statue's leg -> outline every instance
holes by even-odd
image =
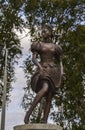
[[[29,111],[27,111],[24,121],[26,125],[27,124],[29,120],[29,118],[33,110],[36,106],[37,104],[48,90],[48,83],[47,82],[43,82],[43,86],[41,90],[37,93],[36,97],[35,97],[31,107],[30,107]]]
[[[48,116],[50,111],[50,109],[52,98],[52,96],[53,98],[52,93],[49,92],[47,96],[46,97],[46,102],[45,106],[44,111],[43,123],[47,123]]]

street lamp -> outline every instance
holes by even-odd
[[[16,45],[13,45],[9,48],[6,47],[6,43],[5,46],[4,45],[0,45],[0,49],[1,51],[4,47],[4,51],[5,53],[4,52],[5,60],[4,73],[3,81],[4,85],[3,86],[3,90],[2,103],[2,108],[1,121],[1,130],[5,130],[5,117],[6,113],[5,115],[6,111],[6,96],[7,82],[7,60],[8,54],[8,50],[14,48],[14,47],[18,49],[20,48],[16,47]]]
[[[3,84],[4,82],[3,90],[2,103],[2,108],[1,121],[1,130],[5,130],[5,120],[6,106],[6,96],[7,82],[7,63],[8,49],[6,48],[6,44],[4,48],[5,50],[5,62],[4,73]]]

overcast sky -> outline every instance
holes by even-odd
[[[21,46],[23,47],[22,49],[23,55],[19,60],[19,64],[17,65],[15,65],[15,70],[16,82],[11,84],[13,85],[13,89],[10,93],[11,97],[10,96],[11,101],[6,108],[6,120],[5,127],[6,129],[4,130],[13,130],[13,127],[17,125],[23,124],[24,123],[23,120],[25,115],[25,111],[23,110],[21,106],[22,98],[24,94],[24,92],[23,88],[25,87],[26,83],[25,75],[24,74],[23,69],[19,66],[22,66],[23,62],[24,59],[25,61],[25,57],[28,55],[29,51],[30,45],[31,44],[29,34],[28,35],[28,36],[22,39],[21,42]],[[27,34],[28,30],[24,30],[26,31],[22,33],[24,34],[19,34],[18,32],[19,38],[25,37],[24,36]],[[1,112],[0,114],[1,116]]]

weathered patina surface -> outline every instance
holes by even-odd
[[[60,46],[53,43],[52,42],[52,37],[53,35],[51,26],[48,25],[44,25],[42,28],[42,35],[43,41],[40,43],[34,43],[31,45],[31,49],[33,56],[32,60],[37,67],[37,69],[35,73],[32,77],[31,80],[31,84],[32,90],[36,92],[37,94],[32,104],[32,105],[29,110],[26,114],[24,121],[27,124],[29,122],[29,118],[33,110],[36,106],[38,102],[43,98],[41,97],[45,97],[46,101],[44,105],[44,113],[43,122],[46,123],[47,123],[48,115],[49,115],[50,107],[52,99],[52,98],[56,92],[60,88],[61,84],[61,81],[63,73],[62,62],[61,60],[62,50]],[[41,56],[40,57],[40,63],[37,59],[37,55]]]

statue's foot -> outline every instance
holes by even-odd
[[[24,119],[24,123],[27,124],[29,123],[29,119],[27,115],[26,115]]]
[[[42,119],[41,122],[42,123],[46,124],[48,122],[46,120]]]
[[[29,120],[30,114],[27,112],[24,119],[24,123],[27,124],[29,123]]]
[[[24,119],[24,123],[27,124],[28,124],[28,119]]]

